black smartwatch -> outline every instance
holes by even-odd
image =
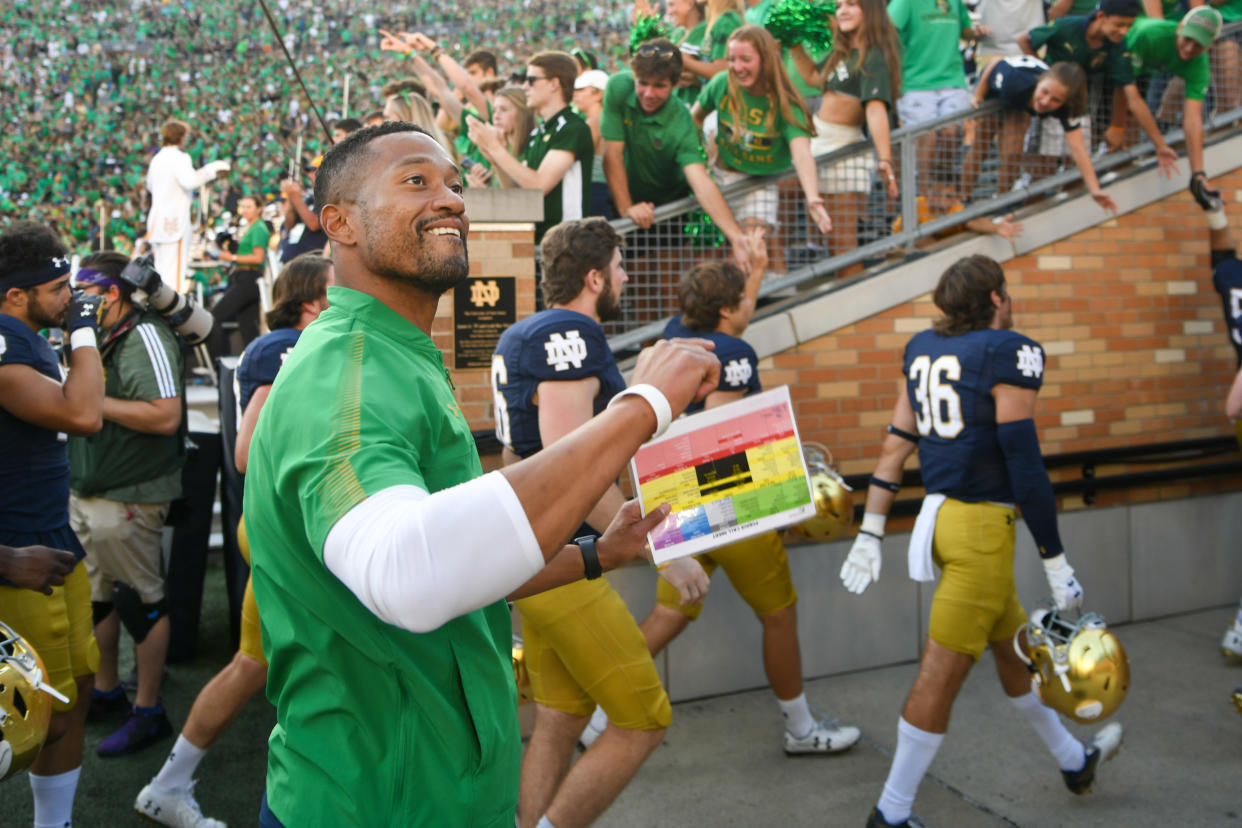
[[[603,572],[596,549],[596,536],[584,536],[574,539],[574,543],[579,546],[582,555],[585,575],[586,580],[594,580],[602,576]]]

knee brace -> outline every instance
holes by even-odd
[[[167,602],[164,597],[153,603],[144,603],[136,591],[127,585],[118,583],[114,589],[114,602],[121,621],[136,643],[140,644],[144,641],[152,627],[164,616],[168,614]]]
[[[97,626],[113,612],[114,608],[113,602],[109,601],[97,601],[91,600],[92,612],[92,622],[93,626]]]

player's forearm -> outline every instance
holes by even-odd
[[[657,425],[654,412],[644,400],[628,395],[607,410],[530,458],[500,470],[512,486],[530,522],[545,560],[554,557],[604,495],[641,444],[651,437]]]
[[[903,475],[905,461],[914,450],[913,443],[891,434],[886,436],[877,465],[873,473],[873,480],[881,481],[899,488]],[[868,487],[866,498],[865,512],[888,516],[896,497],[896,492],[872,481]]]
[[[70,368],[62,389],[66,404],[66,408],[73,427],[63,429],[68,433],[78,436],[88,436],[96,433],[102,428],[105,393],[105,377],[98,349],[90,347],[73,348],[70,357]]]
[[[1057,524],[1056,499],[1040,451],[1035,425],[1031,418],[997,424],[997,438],[1004,456],[1012,492],[1042,558],[1052,558],[1064,551]]]

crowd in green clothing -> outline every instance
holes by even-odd
[[[149,159],[159,147],[158,125],[171,116],[187,120],[193,130],[186,147],[197,166],[224,157],[234,163],[227,185],[215,188],[217,210],[245,192],[275,199],[301,134],[305,161],[326,150],[327,138],[311,113],[258,2],[251,0],[37,0],[0,4],[0,116],[7,127],[0,135],[0,229],[19,218],[46,221],[81,250],[98,237],[101,206],[108,245],[123,247],[144,232],[144,177]],[[346,74],[350,75],[350,115],[358,116],[381,106],[380,87],[404,72],[379,47],[378,28],[433,31],[462,54],[485,43],[494,46],[506,68],[523,66],[526,57],[540,49],[586,46],[616,65],[625,51],[630,22],[621,8],[584,0],[477,0],[468,4],[429,0],[415,4],[380,4],[346,0],[273,0],[268,4],[305,82],[325,119],[341,117]]]

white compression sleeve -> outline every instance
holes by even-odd
[[[376,616],[388,623],[416,632],[432,631],[452,619],[500,599],[531,578],[545,563],[531,526],[511,485],[498,471],[431,495],[413,484],[386,488],[355,506],[332,527],[324,543],[323,563]]]

